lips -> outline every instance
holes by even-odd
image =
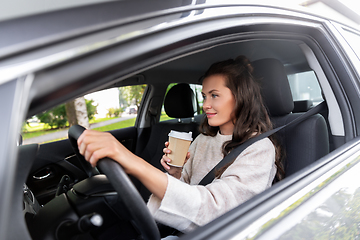
[[[206,113],[208,119],[209,118],[213,117],[217,114],[215,113]]]

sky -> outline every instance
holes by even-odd
[[[112,88],[110,89],[104,90],[89,94],[85,95],[85,98],[89,100],[91,99],[94,100],[94,104],[98,104],[97,111],[98,113],[94,116],[97,118],[105,118],[109,108],[119,108],[119,92],[118,88]]]

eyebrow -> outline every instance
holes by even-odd
[[[214,89],[210,90],[208,93],[210,94],[214,92],[218,92],[218,90]],[[205,94],[203,91],[200,93]]]

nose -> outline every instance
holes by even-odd
[[[207,110],[211,109],[211,106],[208,100],[209,99],[204,99],[203,104],[203,109],[204,111]]]

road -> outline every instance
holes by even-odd
[[[60,131],[52,133],[51,133],[36,137],[23,140],[23,144],[41,143],[46,142],[57,139],[67,138],[68,134],[68,129],[65,129]],[[114,119],[97,123],[92,124],[90,125],[90,129],[93,129],[99,127],[105,126],[111,124],[129,119],[134,118],[137,116],[136,114],[132,115],[125,115],[124,113],[124,116]]]

